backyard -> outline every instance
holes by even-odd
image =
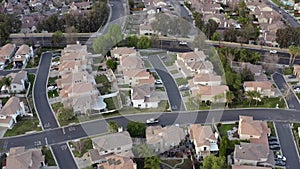
[[[220,136],[222,137],[227,136],[227,131],[231,130],[235,127],[238,127],[238,125],[234,123],[232,124],[224,124],[220,123],[217,125],[219,132]]]

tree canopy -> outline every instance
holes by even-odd
[[[217,157],[213,155],[211,155],[207,156],[205,159],[204,157],[203,166],[202,165],[201,169],[220,169],[227,168],[226,163],[225,157]]]
[[[10,33],[15,33],[20,32],[22,23],[21,22],[19,19],[17,19],[15,15],[5,14],[0,14],[0,45],[1,45],[5,44],[8,39],[10,35]]]
[[[130,121],[127,125],[127,131],[130,133],[131,137],[143,137],[143,138],[145,137],[146,125],[144,123],[136,122],[131,121],[131,123]]]

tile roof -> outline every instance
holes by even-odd
[[[14,53],[14,51],[16,47],[16,45],[14,44],[7,44],[3,46],[0,50],[0,57],[5,57],[9,56],[13,51]]]
[[[178,57],[183,59],[185,60],[190,59],[199,59],[204,61],[206,58],[206,56],[203,51],[194,51],[192,52],[180,53],[179,52]]]
[[[23,71],[18,71],[20,72],[16,73],[11,82],[12,83],[14,83],[22,85],[22,83],[23,85],[22,80],[27,79],[27,72],[22,70]]]
[[[221,81],[221,76],[216,75],[212,74],[196,74],[194,78],[193,79],[194,83],[201,82],[206,82],[217,81]]]
[[[31,49],[29,49],[31,48],[27,45],[24,44],[20,46],[15,55],[24,55],[29,53]]]
[[[169,143],[168,145],[175,143],[179,144],[181,140],[183,140],[185,137],[185,133],[183,129],[179,127],[175,126],[164,127],[158,126],[150,126],[146,128],[146,136],[147,144],[157,144],[161,142],[163,140],[165,144],[168,143]]]
[[[154,90],[154,88],[153,88],[148,85],[142,85],[138,86],[132,87],[132,100],[138,100],[145,99],[146,96],[150,96]]]
[[[202,126],[199,124],[192,124],[190,127],[190,132],[191,138],[195,140],[198,147],[203,146],[203,145],[210,146],[210,144],[209,140],[212,140],[217,141],[217,139],[214,134],[210,126]]]
[[[133,54],[137,52],[134,48],[124,47],[116,47],[112,50],[113,54],[124,55],[128,55]]]
[[[133,69],[131,68],[143,69],[144,67],[144,63],[142,59],[136,56],[122,56],[120,59],[120,64],[122,67],[123,68],[129,68]]]
[[[234,156],[235,159],[241,159],[255,161],[267,161],[270,151],[268,146],[264,144],[260,144],[250,143],[241,142],[240,145],[235,145]],[[265,159],[267,160],[264,160]]]
[[[106,162],[99,164],[98,163],[98,168],[101,169],[134,169],[136,168],[136,164],[134,163],[132,159],[127,156],[111,155],[105,157],[106,161]]]
[[[5,116],[9,116],[14,115],[17,111],[18,110],[21,108],[20,103],[20,99],[16,97],[11,97],[6,103],[0,111],[0,114]]]
[[[7,157],[7,161],[6,168],[9,169],[39,169],[41,166],[41,162],[44,162],[45,160],[43,155],[40,149],[35,149],[25,150],[25,147],[13,147],[15,148],[10,148],[9,156]]]
[[[255,91],[259,88],[263,89],[261,90],[266,90],[274,88],[273,87],[272,83],[268,81],[246,81],[248,82],[244,82],[244,87],[253,87]]]
[[[203,96],[206,95],[211,95],[213,96],[225,93],[226,91],[230,91],[229,90],[228,86],[224,85],[221,85],[217,86],[199,86],[199,88],[198,93]]]

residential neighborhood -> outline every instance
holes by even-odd
[[[0,167],[6,169],[166,169],[300,169],[300,129],[300,14],[300,2],[287,0],[205,0],[111,0],[107,1],[91,0],[35,0],[25,1],[7,0],[0,3]]]

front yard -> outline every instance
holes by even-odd
[[[293,132],[294,138],[299,152],[300,150],[300,139],[298,129],[299,126],[300,128],[300,123],[293,123],[292,126],[293,124],[292,130],[292,134]]]
[[[163,59],[163,63],[164,61],[165,66],[172,66],[175,62],[177,58],[176,54],[174,53],[169,53],[167,58]]]
[[[56,163],[50,150],[50,149],[46,147],[42,147],[42,151],[41,149],[43,155],[45,156],[45,163],[49,166],[56,166]]]
[[[238,125],[234,123],[232,124],[224,124],[220,123],[216,126],[218,126],[219,133],[221,137],[223,137],[227,136],[227,131],[232,130],[235,126],[237,129]]]
[[[284,99],[280,97],[276,98],[262,98],[262,100],[263,101],[255,103],[257,102],[255,100],[251,101],[251,103],[249,106],[249,101],[246,99],[245,98],[242,102],[229,104],[229,107],[232,108],[260,108],[258,107],[265,108],[276,108],[277,103],[278,105],[278,107],[281,108],[286,108],[286,105]]]
[[[90,138],[86,138],[84,139],[79,140],[81,141],[73,142],[69,142],[69,144],[72,150],[74,156],[80,158],[91,149],[93,149],[92,140]]]
[[[40,126],[39,125],[39,118],[38,120],[37,116],[33,116],[35,117],[26,117],[20,118],[20,120],[14,125],[12,129],[8,129],[5,134],[4,137],[8,137],[15,136],[19,135],[24,134],[27,132],[34,131],[40,131],[42,130]]]
[[[110,110],[116,110],[121,108],[119,107],[121,107],[119,103],[118,96],[113,97],[104,99],[104,101],[107,105],[107,109]]]
[[[188,84],[188,80],[185,78],[179,78],[175,79],[178,86],[183,85],[187,85]]]
[[[123,108],[119,110],[120,114],[131,114],[147,112],[167,112],[169,108],[169,104],[167,100],[161,100],[159,103],[158,108],[154,108],[142,109],[131,107],[123,107]]]

